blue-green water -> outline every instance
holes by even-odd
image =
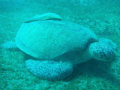
[[[115,60],[110,62],[93,60],[93,59],[87,62],[80,64],[74,66],[74,70],[72,74],[66,78],[61,80],[52,81],[48,80],[44,80],[37,77],[28,71],[25,65],[25,60],[29,58],[34,58],[27,55],[19,50],[13,49],[8,50],[6,49],[0,48],[0,90],[120,90],[120,56],[119,58],[120,49],[119,51],[120,45],[119,47],[120,42],[119,37],[120,39],[120,1],[118,0],[64,0],[0,0],[0,44],[2,44],[8,41],[12,40],[14,41],[18,30],[23,22],[34,16],[49,12],[58,14],[62,17],[64,21],[73,22],[81,25],[85,27],[89,28],[99,37],[107,38],[110,39],[117,44],[116,56]]]

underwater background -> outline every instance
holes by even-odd
[[[6,42],[7,41],[14,40],[16,34],[20,27],[23,22],[36,15],[37,14],[41,14],[49,12],[58,14],[59,15],[64,19],[62,20],[73,22],[89,28],[99,36],[113,40],[117,45],[117,52],[116,50],[117,55],[116,60],[112,62],[104,62],[93,60],[91,60],[85,63],[77,65],[74,70],[74,72],[70,76],[63,80],[57,81],[53,81],[43,80],[38,78],[30,73],[25,66],[25,61],[28,56],[24,53],[19,51],[13,50],[8,50],[0,48],[0,90],[120,90],[120,36],[120,1],[118,0],[0,0],[0,44],[2,44]]]

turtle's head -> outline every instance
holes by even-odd
[[[89,52],[92,57],[93,58],[97,60],[106,61],[110,61],[114,59],[115,57],[115,49],[109,44],[104,42],[104,43],[100,41],[98,42],[92,43],[89,48]]]

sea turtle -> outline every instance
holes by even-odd
[[[30,59],[25,61],[26,66],[29,71],[38,77],[43,79],[52,80],[60,80],[65,78],[70,75],[73,71],[73,66],[87,61],[91,59],[94,59],[104,61],[109,61],[113,59],[114,59],[115,55],[116,44],[111,40],[103,38],[99,39],[98,38],[95,33],[94,34],[91,30],[80,25],[75,23],[65,21],[64,22],[60,16],[54,13],[46,13],[41,15],[24,22],[17,33],[15,40],[15,42],[9,42],[2,44],[3,49],[4,48],[15,48],[17,47],[24,52],[33,57],[37,59],[36,60]],[[12,45],[7,45],[10,44]]]

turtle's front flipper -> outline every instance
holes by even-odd
[[[17,49],[17,47],[15,41],[8,41],[4,43],[1,45],[1,48],[8,49]]]
[[[73,68],[72,64],[60,61],[47,61],[49,60],[45,61],[39,61],[31,60],[32,59],[26,61],[26,66],[28,70],[36,76],[42,79],[53,80],[58,80],[63,79],[70,75],[72,73],[73,69]]]
[[[40,21],[49,20],[61,20],[62,18],[58,15],[54,13],[44,13],[46,14],[38,15],[24,22],[25,23],[29,23],[35,21],[39,21],[42,20]]]

